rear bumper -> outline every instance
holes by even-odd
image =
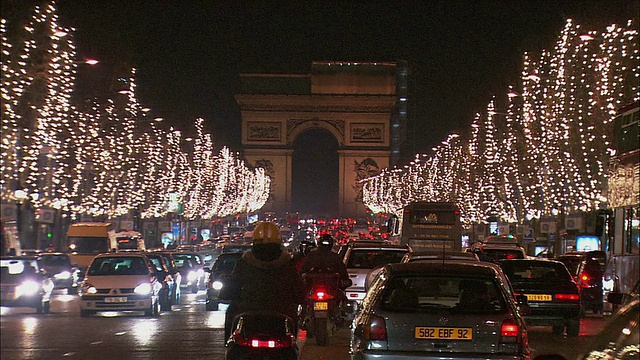
[[[366,292],[362,291],[346,291],[345,293],[348,300],[355,301],[359,303],[362,301],[366,294]]]
[[[524,316],[525,320],[528,325],[559,325],[564,324],[565,321],[571,319],[579,319],[581,310],[581,306],[578,304],[546,304],[544,305],[530,305],[530,313],[525,315]]]
[[[493,354],[480,353],[476,354],[468,353],[436,353],[422,352],[400,351],[391,351],[367,350],[363,352],[352,354],[352,360],[367,360],[372,359],[399,360],[422,359],[432,360],[453,359],[478,360],[485,360],[489,359],[494,360],[530,360],[530,356],[522,354],[518,355],[501,354],[491,353]]]

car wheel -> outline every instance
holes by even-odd
[[[219,302],[215,301],[207,301],[206,304],[206,310],[209,311],[217,311],[218,309]]]
[[[94,312],[90,310],[81,310],[80,312],[80,316],[83,317],[88,317],[94,314]]]
[[[567,335],[571,337],[574,337],[579,336],[580,330],[580,320],[578,319],[569,319],[567,323]]]

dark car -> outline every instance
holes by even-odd
[[[594,359],[610,360],[619,359],[638,359],[640,355],[640,300],[636,298],[619,310],[612,318],[608,320],[604,327],[597,335],[590,339],[589,344],[585,352],[576,358],[581,360]],[[544,354],[536,357],[534,360],[561,360],[565,358],[559,354]]]
[[[176,289],[176,285],[170,272],[166,262],[165,257],[161,254],[150,252],[145,252],[144,254],[150,261],[153,267],[155,268],[157,281],[161,283],[162,287],[159,293],[160,309],[163,311],[170,311],[176,297],[175,293]]]
[[[588,251],[582,252],[576,251],[574,252],[568,252],[558,257],[556,260],[563,262],[580,288],[583,311],[590,310],[596,313],[601,312],[603,307],[603,280],[606,264],[606,253],[603,251]]]
[[[28,307],[35,308],[37,313],[49,313],[51,296],[54,286],[50,276],[45,275],[44,271],[40,266],[36,257],[22,256],[1,257],[0,266],[0,306],[13,307]]]
[[[195,252],[179,251],[173,253],[173,257],[177,267],[181,274],[182,280],[181,287],[190,289],[191,293],[197,293],[200,288],[204,288],[205,280],[204,262],[202,259],[201,255]]]
[[[523,259],[527,258],[525,250],[520,246],[512,244],[500,244],[492,243],[486,244],[480,243],[476,243],[471,246],[470,252],[475,253],[481,261],[493,262],[495,263],[505,259]]]
[[[220,290],[225,286],[237,262],[242,256],[244,252],[231,252],[229,253],[223,253],[219,255],[209,272],[210,272],[209,279],[207,285],[207,289],[206,310],[211,311],[218,310],[218,306],[222,301],[219,297]]]
[[[564,264],[558,261],[543,259],[513,259],[500,261],[500,265],[511,282],[515,294],[521,294],[527,297],[530,313],[525,316],[527,324],[532,325],[553,326],[553,333],[563,333],[566,327],[567,336],[578,336],[580,331],[580,316],[581,312],[580,293],[578,286]]]
[[[77,265],[73,264],[68,254],[64,253],[41,253],[38,255],[39,261],[46,274],[50,275],[54,285],[54,289],[66,289],[68,294],[78,294],[78,284],[80,275],[80,271]]]
[[[486,262],[457,260],[427,260],[407,263],[386,264],[375,279],[362,302],[362,306],[352,324],[350,351],[353,359],[497,359],[521,360],[528,359],[530,355],[526,325],[505,275],[498,265]],[[520,296],[521,306],[527,302]]]

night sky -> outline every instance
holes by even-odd
[[[142,103],[167,120],[167,124],[189,131],[195,117],[204,117],[216,136],[216,146],[229,145],[233,148],[240,145],[240,115],[233,97],[241,72],[308,73],[312,61],[388,61],[407,60],[411,64],[415,86],[413,119],[416,125],[416,151],[427,151],[452,131],[468,128],[475,112],[483,110],[493,94],[505,94],[508,84],[514,84],[519,74],[523,52],[552,46],[568,16],[581,23],[605,24],[637,16],[638,1],[339,1],[165,1],[59,0],[58,7],[62,25],[75,27],[78,56],[100,59],[103,68],[124,64],[138,67],[138,92]],[[91,80],[89,71],[101,70],[80,70],[78,82],[80,90]]]

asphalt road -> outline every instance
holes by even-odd
[[[37,315],[33,309],[21,308],[2,308],[0,319],[0,358],[4,360],[21,359],[172,359],[224,359],[225,349],[223,343],[224,311],[206,311],[204,303],[205,295],[202,291],[197,294],[183,294],[182,304],[174,307],[171,312],[165,312],[156,318],[146,318],[139,313],[104,313],[88,318],[80,318],[78,297],[56,293],[52,302],[51,313],[46,315]],[[600,315],[589,315],[582,320],[581,335],[575,339],[552,335],[550,327],[532,327],[529,332],[533,355],[559,353],[572,360],[602,327],[604,320]],[[348,359],[349,329],[342,329],[331,337],[328,346],[317,346],[312,339],[307,340],[305,331],[299,333],[300,360],[331,359],[336,360]]]

